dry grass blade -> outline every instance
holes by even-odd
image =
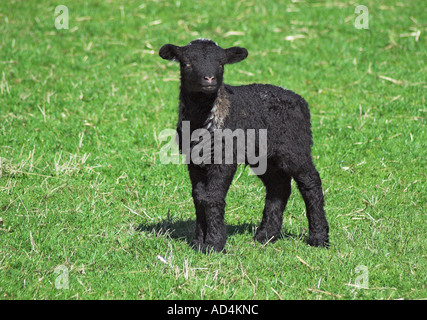
[[[293,41],[298,39],[302,39],[308,37],[305,35],[289,35],[291,36],[287,36],[286,35],[285,40],[289,41]]]
[[[385,80],[389,81],[395,84],[401,85],[404,83],[400,80],[397,80],[392,78],[380,75],[378,75],[379,78]]]
[[[226,37],[233,36],[244,36],[245,34],[244,32],[238,31],[230,31],[226,33],[225,33],[223,37],[228,38]]]
[[[310,265],[297,255],[296,256],[296,257],[299,261],[305,265],[311,270],[312,270],[312,267]]]
[[[343,297],[340,295],[331,293],[326,291],[315,289],[313,289],[309,288],[308,290],[312,292],[325,294],[331,296],[336,297],[341,299]]]

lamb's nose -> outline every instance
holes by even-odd
[[[215,76],[208,77],[206,76],[203,78],[208,81],[210,84],[212,81],[215,77]]]

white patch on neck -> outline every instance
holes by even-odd
[[[225,88],[223,86],[218,90],[218,95],[206,120],[203,125],[203,128],[210,130],[218,129],[222,128],[226,118],[229,114],[230,102],[225,92]],[[182,100],[180,98],[179,109],[179,124],[184,120],[184,112],[185,106]]]

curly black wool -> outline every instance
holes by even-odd
[[[327,246],[329,242],[329,229],[324,210],[324,200],[320,176],[313,163],[311,154],[312,138],[309,107],[306,101],[298,94],[280,87],[267,84],[255,84],[239,86],[231,86],[223,83],[224,65],[243,61],[248,55],[246,48],[234,47],[223,49],[209,39],[198,39],[185,46],[165,45],[160,49],[159,55],[164,59],[180,62],[181,76],[178,129],[180,152],[189,155],[196,142],[191,144],[189,150],[185,150],[181,132],[183,121],[189,121],[191,131],[202,128],[207,129],[212,135],[215,129],[267,130],[267,164],[265,172],[258,174],[266,189],[265,206],[261,223],[255,234],[255,239],[262,243],[274,241],[280,236],[284,211],[291,192],[291,178],[295,180],[305,202],[309,228],[308,243],[313,246]],[[225,199],[238,165],[237,160],[230,164],[196,164],[190,160],[188,168],[192,186],[192,194],[196,212],[196,230],[192,244],[195,249],[207,252],[211,250],[223,251],[226,241],[226,229],[224,221]]]

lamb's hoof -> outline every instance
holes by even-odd
[[[208,244],[204,243],[196,242],[193,241],[191,245],[194,250],[198,252],[201,252],[205,254],[208,254],[216,252],[220,252],[225,253],[226,251],[223,246]]]
[[[262,244],[266,244],[267,243],[276,241],[279,237],[277,234],[269,234],[264,230],[262,230],[258,229],[254,237],[255,240]]]
[[[197,239],[195,238],[191,241],[190,246],[195,249],[198,247],[203,245],[203,240]]]
[[[190,243],[191,248],[197,252],[203,252],[204,245],[203,241],[201,241],[194,239],[193,241],[192,239],[191,245]]]
[[[310,246],[317,247],[329,247],[329,240],[328,235],[317,235],[313,236],[309,236],[308,243]]]

